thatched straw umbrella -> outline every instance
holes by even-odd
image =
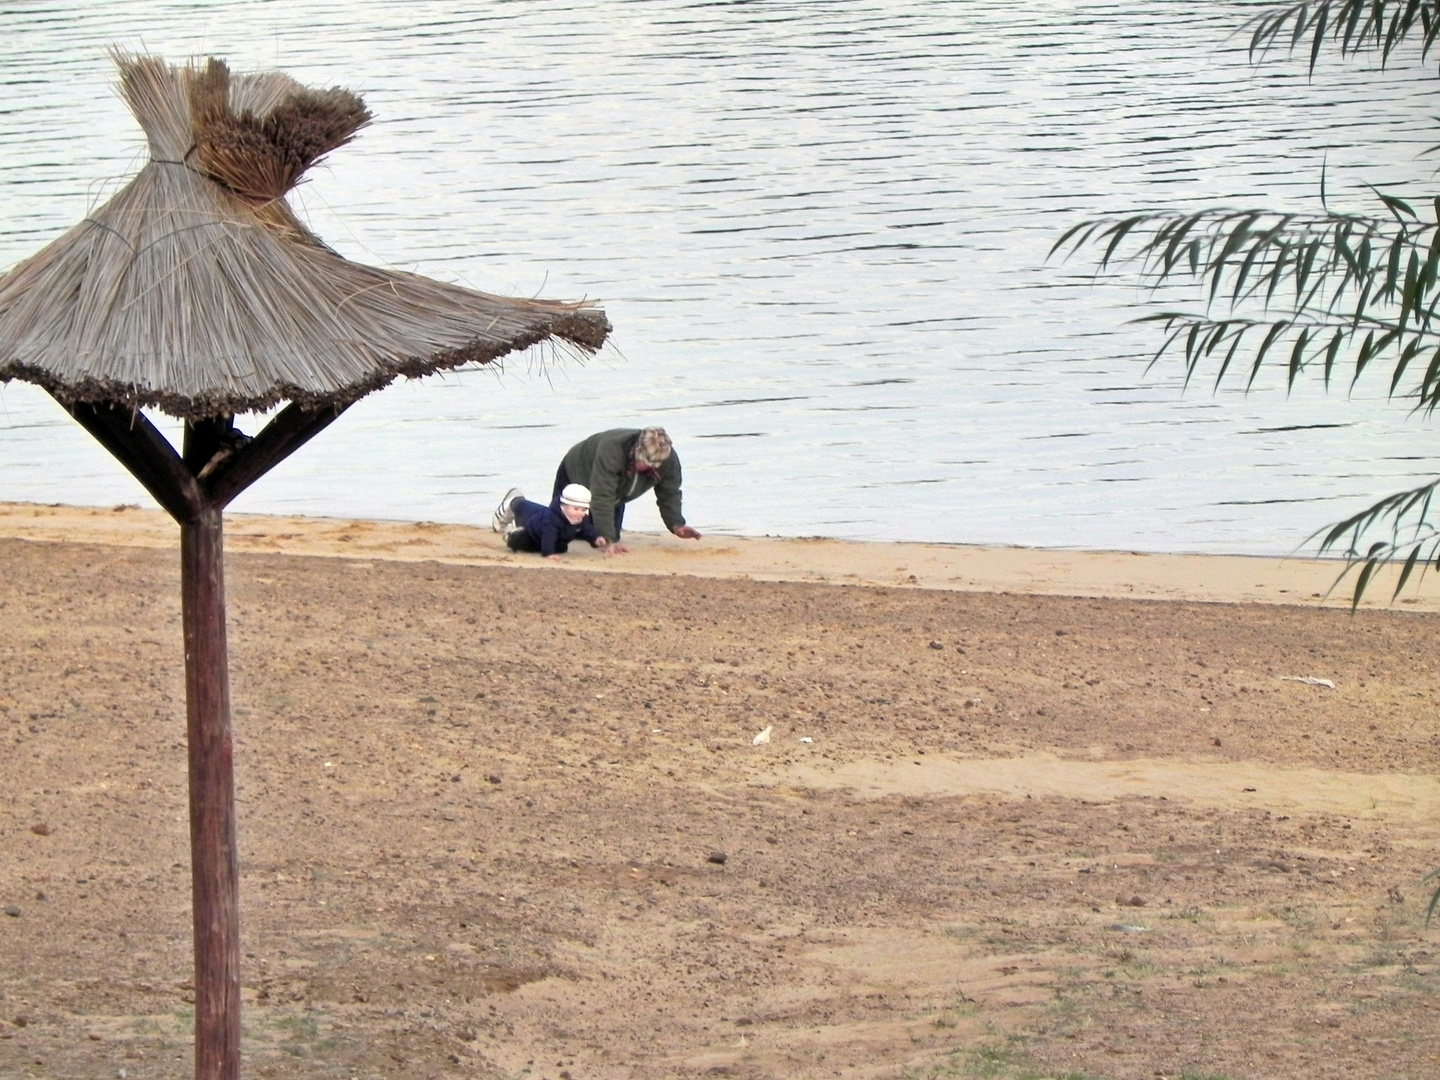
[[[371,118],[360,98],[342,89],[309,90],[281,73],[233,75],[222,61],[182,67],[117,52],[121,93],[147,135],[150,160],[128,185],[84,221],[0,279],[0,380],[21,379],[45,387],[180,523],[191,825],[196,1009],[196,1078],[230,1080],[239,1076],[240,1012],[238,878],[223,580],[222,510],[238,494],[334,420],[350,403],[398,378],[487,361],[547,340],[588,353],[602,346],[610,328],[602,311],[586,305],[499,298],[412,275],[362,266],[339,257],[298,220],[282,197],[321,156],[343,145]],[[183,448],[176,450],[139,410],[152,407],[185,421]],[[267,409],[288,402],[253,439],[236,430],[234,416]]]

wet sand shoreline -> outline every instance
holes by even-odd
[[[1334,587],[1342,564],[1334,559],[1083,551],[913,543],[882,543],[813,538],[744,537],[708,534],[699,543],[651,534],[627,534],[631,554],[608,557],[580,546],[560,565],[510,553],[490,530],[457,524],[263,515],[231,514],[226,519],[227,551],[470,565],[511,566],[549,571],[585,571],[988,592],[1232,603],[1273,603],[1339,607],[1349,606],[1353,577]],[[131,506],[104,508],[0,502],[0,538],[162,548],[178,548],[177,526],[163,513]],[[1392,601],[1394,573],[1380,573],[1361,606],[1440,612],[1440,574],[1411,580],[1402,596]]]

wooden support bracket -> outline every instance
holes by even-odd
[[[207,500],[194,476],[186,467],[170,442],[137,410],[102,402],[98,403],[79,403],[67,407],[75,419],[117,459],[176,521],[182,523],[196,519],[205,507]]]
[[[346,406],[329,407],[308,412],[292,402],[278,413],[255,437],[222,463],[203,482],[209,498],[217,506],[224,507],[253,483],[328,426],[344,412]]]

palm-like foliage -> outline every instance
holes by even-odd
[[[1205,312],[1159,311],[1141,320],[1158,323],[1166,335],[1155,357],[1182,352],[1188,380],[1213,363],[1217,385],[1237,366],[1250,386],[1266,362],[1285,364],[1290,386],[1304,372],[1317,371],[1327,387],[1338,376],[1352,385],[1372,366],[1389,370],[1389,395],[1410,399],[1416,412],[1433,413],[1440,399],[1440,195],[1421,214],[1408,201],[1374,191],[1384,211],[1372,217],[1327,212],[1317,215],[1221,210],[1174,214],[1137,214],[1080,222],[1055,242],[1051,255],[1096,246],[1101,270],[1123,261],[1137,261],[1142,275],[1157,286],[1180,277],[1203,282],[1209,295]],[[1319,0],[1270,9],[1251,22],[1251,56],[1281,45],[1293,50],[1308,43],[1311,71],[1328,39],[1345,55],[1374,48],[1387,63],[1398,46],[1418,36],[1422,61],[1440,37],[1440,0]],[[1440,568],[1440,525],[1430,514],[1440,480],[1387,497],[1323,532],[1319,551],[1343,550],[1346,574],[1358,567],[1351,604],[1357,605],[1379,566],[1404,559],[1394,594],[1398,595],[1417,566]],[[1439,885],[1428,901],[1426,926],[1440,907]],[[1362,550],[1362,538],[1378,530],[1389,534]],[[1228,313],[1218,318],[1211,314],[1218,302]],[[1440,880],[1439,869],[1426,876],[1424,883]]]
[[[1388,61],[1393,51],[1419,31],[1422,58],[1426,57],[1440,35],[1440,2],[1429,0],[1319,0],[1279,7],[1258,16],[1250,23],[1252,31],[1250,48],[1253,55],[1282,44],[1293,50],[1309,37],[1310,63],[1312,71],[1327,37],[1339,46],[1342,56],[1368,49],[1379,49],[1383,61]]]
[[[1055,243],[1051,255],[1097,248],[1100,269],[1131,262],[1155,286],[1183,278],[1202,283],[1208,296],[1205,311],[1160,310],[1140,320],[1159,324],[1165,336],[1155,358],[1182,353],[1188,379],[1213,366],[1216,385],[1233,373],[1250,385],[1266,363],[1285,365],[1290,385],[1303,373],[1318,373],[1327,386],[1338,377],[1352,386],[1368,369],[1388,369],[1389,395],[1410,400],[1415,410],[1428,414],[1440,406],[1440,195],[1425,207],[1376,191],[1377,214],[1291,214],[1260,210],[1138,214],[1100,218],[1076,224]],[[1424,60],[1440,35],[1440,0],[1320,0],[1266,11],[1250,23],[1252,57],[1274,47],[1308,47],[1311,69],[1328,39],[1345,54],[1377,49],[1386,62],[1403,42],[1417,40]],[[1440,524],[1429,516],[1439,480],[1392,495],[1322,533],[1319,549],[1344,553],[1347,572],[1358,567],[1352,603],[1357,604],[1380,565],[1403,560],[1396,596],[1418,566],[1440,568]],[[1363,539],[1378,532],[1385,536],[1362,548]]]

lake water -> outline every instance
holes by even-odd
[[[1046,264],[1049,244],[1080,217],[1136,207],[1261,206],[1315,210],[1323,162],[1332,207],[1370,209],[1364,183],[1419,195],[1431,191],[1434,74],[1408,58],[1383,74],[1374,62],[1325,59],[1311,81],[1300,58],[1250,66],[1236,31],[1256,4],[933,0],[688,3],[675,0],[514,0],[468,5],[409,0],[28,3],[0,13],[0,265],[20,260],[75,223],[143,161],[142,136],[112,90],[108,44],[184,57],[219,54],[238,68],[281,67],[307,83],[360,90],[377,120],[292,197],[313,228],[347,256],[505,293],[601,300],[616,328],[612,348],[582,365],[543,353],[510,359],[501,375],[480,370],[396,386],[370,397],[237,502],[236,510],[482,523],[510,483],[543,494],[564,448],[599,427],[663,423],[685,461],[687,517],[702,530],[1159,551],[1288,553],[1316,528],[1438,472],[1432,425],[1385,399],[1383,379],[1327,396],[1312,383],[1287,396],[1278,377],[1250,392],[1181,386],[1178,360],[1144,371],[1156,337],[1127,323],[1147,299],[1127,278],[1092,284],[1087,263]],[[142,491],[41,392],[14,382],[0,391],[0,500],[149,503]],[[649,505],[630,524],[659,528]]]

